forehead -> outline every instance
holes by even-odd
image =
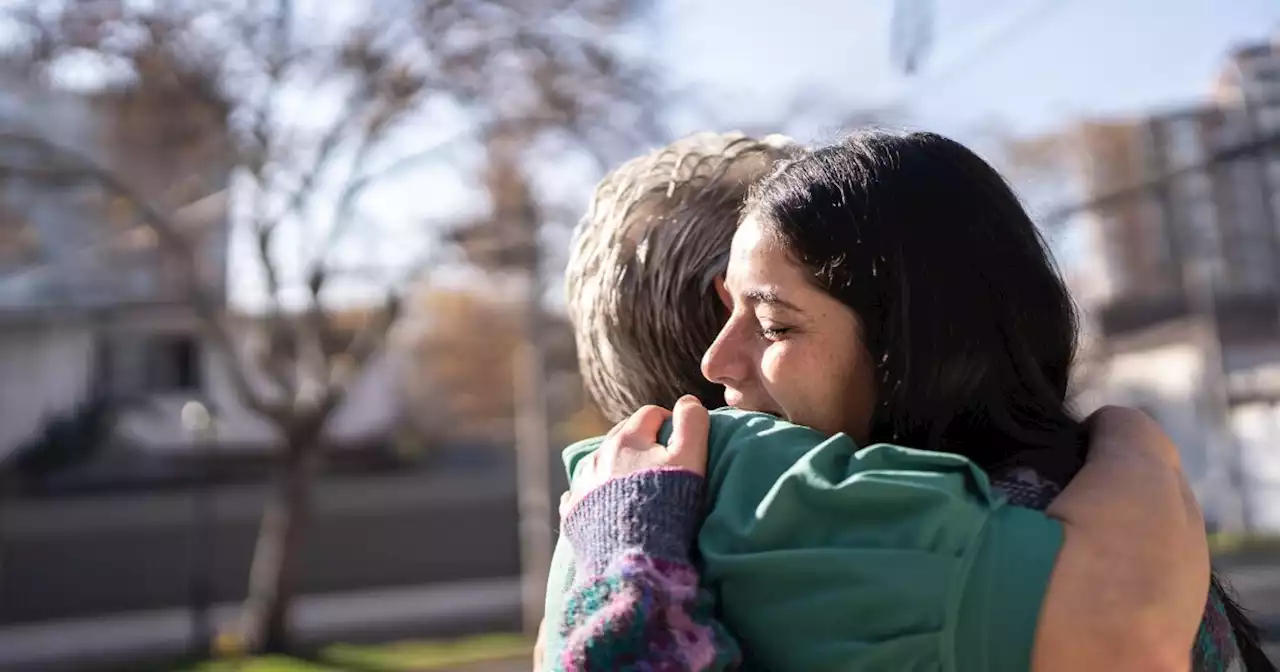
[[[806,282],[802,269],[796,265],[769,227],[754,215],[748,215],[737,229],[733,239],[725,281],[737,291],[743,291],[761,285],[772,285],[785,286]]]

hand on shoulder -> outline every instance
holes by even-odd
[[[709,413],[694,396],[688,395],[679,400],[671,411],[657,406],[644,406],[612,428],[599,448],[584,459],[576,472],[570,490],[561,499],[561,516],[565,515],[591,491],[611,480],[641,472],[669,469],[690,472],[699,476],[705,476],[707,466],[709,423]],[[665,446],[658,442],[659,431],[669,418],[672,422],[672,435]]]

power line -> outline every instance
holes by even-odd
[[[1013,19],[989,37],[956,58],[952,58],[939,69],[925,69],[920,78],[915,79],[912,86],[913,90],[924,83],[946,77],[950,77],[965,69],[970,67],[1001,45],[1023,34],[1028,27],[1034,23],[1042,21],[1053,12],[1068,5],[1067,0],[1042,0],[1024,14]],[[911,97],[909,92],[903,98]]]
[[[1041,218],[1044,225],[1058,224],[1080,213],[1096,210],[1139,197],[1149,192],[1157,191],[1168,183],[1181,177],[1209,170],[1215,166],[1266,152],[1267,150],[1280,147],[1280,134],[1273,134],[1215,151],[1204,161],[1166,172],[1159,176],[1134,185],[1109,192],[1081,202],[1060,206],[1051,210]]]

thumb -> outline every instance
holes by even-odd
[[[695,396],[686,395],[677,402],[673,410],[672,433],[667,445],[667,450],[671,457],[670,465],[690,470],[705,476],[708,457],[709,414]]]

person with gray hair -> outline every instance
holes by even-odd
[[[628,426],[651,405],[690,409],[680,397],[692,393],[707,407],[723,406],[723,388],[702,378],[699,362],[728,317],[718,287],[748,189],[778,161],[801,156],[807,151],[779,135],[757,139],[738,134],[701,133],[630,161],[601,180],[586,218],[576,230],[567,277],[568,303],[586,389],[609,420],[620,423],[604,442],[601,453],[633,433]],[[1171,443],[1145,416],[1122,408],[1099,413],[1085,470],[1060,496],[1095,502],[1073,521],[1063,547],[1081,549],[1147,548],[1124,557],[1096,556],[1094,571],[1053,571],[1035,632],[1036,660],[1079,660],[1078,650],[1096,650],[1095,660],[1131,660],[1135,650],[1168,652],[1182,641],[1132,637],[1132,624],[1153,622],[1152,585],[1169,588],[1171,597],[1154,607],[1169,613],[1164,622],[1193,622],[1201,613],[1188,611],[1185,586],[1207,585],[1207,563],[1182,562],[1156,567],[1126,558],[1158,556],[1195,558],[1206,553],[1203,535],[1174,526],[1165,512],[1187,506],[1179,489],[1156,491],[1143,482],[1151,472],[1134,469],[1133,459],[1145,460],[1144,465],[1170,464]],[[567,622],[566,610],[582,609],[582,601],[568,594],[583,570],[571,544],[572,532],[610,547],[636,543],[635,532],[608,515],[590,519],[581,505],[584,494],[576,493],[577,519],[559,540],[549,582],[545,627],[540,634],[535,666],[557,669],[623,669],[582,658],[585,645],[596,655],[610,648],[598,642],[609,630],[575,631]],[[704,620],[682,618],[718,640],[725,630]],[[1116,625],[1114,640],[1098,637],[1100,619]],[[1044,508],[1043,492],[1035,491],[1028,506]],[[1029,496],[1011,483],[1010,500]],[[564,656],[566,640],[574,640],[576,654]],[[661,653],[670,647],[640,646]],[[598,572],[603,563],[591,562],[591,571]],[[1110,656],[1124,649],[1127,659]],[[1126,516],[1110,515],[1121,506]],[[708,495],[717,496],[708,480]]]
[[[669,407],[683,394],[692,394],[710,408],[723,405],[723,387],[703,378],[697,364],[728,316],[714,283],[725,270],[729,247],[748,188],[778,161],[805,150],[781,134],[756,139],[740,133],[703,133],[690,135],[656,151],[632,159],[607,175],[597,186],[588,213],[574,232],[566,279],[569,312],[586,390],[607,419],[616,423],[647,403]]]

